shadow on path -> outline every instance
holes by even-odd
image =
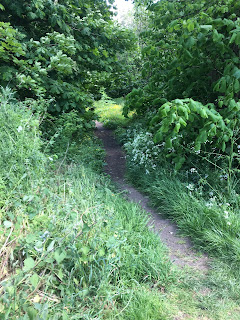
[[[127,191],[127,197],[129,200],[137,203],[150,214],[150,219],[148,224],[151,229],[159,235],[162,241],[168,248],[171,261],[175,264],[181,267],[187,266],[200,271],[206,272],[208,269],[209,258],[205,255],[198,256],[192,247],[191,241],[187,238],[177,236],[177,226],[171,221],[167,219],[163,219],[159,213],[148,205],[148,198],[126,182],[124,178],[126,164],[125,161],[125,154],[115,139],[112,131],[103,127],[102,123],[96,122],[96,136],[102,140],[106,151],[106,163],[105,172],[110,175],[112,179],[118,186],[120,190]]]

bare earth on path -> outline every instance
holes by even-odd
[[[158,233],[162,241],[168,248],[171,261],[175,264],[181,267],[189,267],[204,272],[208,271],[208,265],[209,259],[205,254],[200,256],[193,250],[191,242],[187,237],[180,237],[176,234],[178,230],[176,224],[169,220],[161,217],[160,213],[159,213],[148,205],[148,198],[134,188],[125,181],[124,177],[126,165],[125,160],[125,154],[115,139],[112,130],[106,129],[103,127],[102,123],[96,122],[96,136],[102,140],[103,142],[106,153],[106,163],[105,172],[110,175],[112,179],[118,186],[120,190],[127,191],[127,197],[128,199],[137,203],[150,214],[149,226],[157,233]]]

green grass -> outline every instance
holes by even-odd
[[[129,114],[129,118],[125,118],[122,113],[124,105],[124,101],[123,98],[120,98],[113,100],[109,98],[105,95],[103,95],[103,98],[95,103],[94,105],[95,109],[95,112],[99,119],[99,121],[103,123],[105,127],[111,129],[115,129],[119,127],[123,127],[128,125],[133,114],[133,112]]]
[[[20,110],[20,116],[15,108],[13,114],[9,105],[5,111],[13,116],[12,127],[8,126],[9,134],[14,136],[15,147],[19,147],[21,157],[24,155],[22,146],[27,149],[25,154],[36,155],[42,166],[39,171],[39,162],[28,168],[28,179],[22,178],[22,170],[26,170],[25,163],[20,157],[14,174],[16,185],[7,184],[8,173],[2,164],[0,168],[1,177],[0,184],[1,203],[0,250],[1,259],[0,264],[1,275],[0,284],[0,319],[38,320],[43,319],[56,320],[75,319],[161,320],[188,319],[239,320],[240,289],[237,274],[233,275],[228,265],[215,264],[207,275],[199,274],[191,270],[179,270],[170,263],[166,249],[161,242],[159,236],[150,231],[147,226],[147,216],[138,205],[129,202],[116,192],[110,181],[100,174],[104,154],[97,141],[88,134],[82,143],[75,141],[69,146],[69,153],[65,152],[65,137],[56,145],[62,157],[44,155],[40,150],[41,144],[36,131],[37,121],[30,131],[23,132],[26,139],[16,133],[21,117],[28,119],[28,111]],[[36,138],[34,146],[26,141],[35,133]],[[8,163],[14,163],[15,156],[12,152]],[[175,203],[173,193],[171,202],[171,207]],[[5,148],[0,148],[0,154],[6,152]],[[157,188],[155,198],[159,200]],[[181,201],[181,195],[175,199]],[[168,184],[167,189],[172,190]]]
[[[5,319],[21,319],[21,315],[39,312],[39,316],[43,316],[45,311],[41,308],[47,308],[48,319],[61,319],[60,315],[63,310],[67,310],[68,319],[75,319],[76,315],[81,315],[82,319],[101,317],[110,312],[105,306],[111,306],[112,312],[125,308],[128,303],[126,296],[142,284],[147,286],[166,287],[175,277],[163,246],[157,236],[149,231],[146,225],[146,217],[135,204],[129,203],[112,191],[107,180],[80,165],[71,165],[64,168],[65,174],[54,177],[48,179],[48,186],[41,185],[40,193],[48,192],[42,199],[38,199],[38,203],[45,202],[44,210],[39,210],[33,218],[25,216],[23,222],[26,226],[24,236],[18,235],[18,241],[13,248],[13,262],[18,271],[11,279],[2,280],[3,292],[1,308],[5,313]],[[20,269],[22,260],[24,268]]]
[[[216,257],[232,266],[233,270],[239,273],[240,254],[240,248],[239,235],[240,221],[238,212],[234,210],[230,207],[223,204],[220,206],[213,203],[211,207],[207,206],[206,201],[194,193],[189,193],[185,185],[173,174],[167,170],[162,168],[161,171],[146,175],[142,174],[142,170],[129,172],[129,177],[132,182],[137,183],[138,187],[148,194],[151,200],[152,204],[167,216],[175,220],[183,235],[190,236],[193,242],[197,248],[207,252],[211,255]]]
[[[158,293],[158,299],[162,301],[165,310],[171,310],[169,318],[178,315],[179,319],[240,319],[239,298],[239,284],[240,276],[239,261],[240,257],[239,232],[240,221],[238,211],[234,204],[229,205],[223,195],[221,204],[219,198],[211,201],[209,207],[207,197],[203,197],[197,189],[191,191],[186,188],[187,184],[183,182],[183,177],[177,174],[159,157],[154,157],[159,163],[157,170],[146,172],[143,164],[137,163],[133,158],[134,154],[145,161],[151,158],[151,149],[147,151],[145,159],[142,155],[149,146],[145,141],[142,145],[139,140],[132,148],[128,146],[127,151],[131,151],[128,155],[128,176],[131,182],[150,197],[153,205],[158,208],[160,212],[176,221],[183,235],[191,236],[193,242],[198,249],[208,252],[212,257],[216,257],[207,275],[201,275],[191,272],[183,272],[182,277],[178,284],[170,285],[165,295]],[[132,130],[118,128],[117,132],[120,139],[125,143],[132,140],[134,135],[140,127],[135,125]],[[211,172],[204,173],[212,176]],[[138,150],[139,146],[144,149]],[[129,319],[134,318],[132,314]]]

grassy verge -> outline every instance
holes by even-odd
[[[46,194],[42,199],[38,199],[39,204],[44,204],[41,211],[30,218],[25,214],[22,222],[25,226],[24,234],[15,234],[17,238],[12,253],[15,272],[5,277],[2,282],[3,298],[1,306],[5,313],[5,319],[19,319],[26,313],[31,320],[30,315],[52,319],[62,319],[62,314],[68,319],[76,318],[85,319],[100,318],[110,316],[130,305],[127,297],[137,294],[143,285],[149,288],[154,285],[158,287],[164,287],[175,278],[167,260],[164,249],[157,236],[149,232],[146,226],[146,218],[136,205],[128,203],[119,196],[113,193],[109,187],[108,182],[88,169],[78,165],[71,165],[64,168],[65,173],[48,179],[48,186],[42,184],[40,192]]]
[[[88,134],[81,144],[70,140],[73,132],[78,137],[75,128],[71,128],[70,117],[75,119],[75,115],[66,115],[68,119],[61,128],[62,135],[57,134],[54,138],[59,157],[43,154],[37,115],[33,116],[26,106],[20,105],[9,97],[5,100],[1,97],[0,121],[3,129],[0,133],[1,145],[1,159],[6,160],[0,162],[1,183],[0,228],[0,318],[5,320],[12,319],[128,319],[143,319],[144,315],[153,319],[170,319],[159,296],[158,291],[176,280],[176,276],[167,257],[165,249],[157,236],[149,231],[146,225],[147,218],[137,205],[128,202],[113,191],[109,181],[100,174],[103,153],[95,139]],[[137,307],[140,303],[142,312]]]
[[[128,172],[128,176],[132,183],[149,195],[153,205],[158,208],[160,212],[175,220],[179,227],[183,235],[190,236],[194,243],[198,248],[223,261],[228,263],[236,273],[240,272],[239,266],[240,258],[240,238],[239,229],[240,225],[238,196],[236,189],[231,192],[235,197],[230,196],[226,198],[227,181],[220,178],[221,173],[206,166],[200,175],[196,168],[189,168],[184,171],[177,173],[174,170],[161,156],[161,146],[157,146],[153,143],[151,133],[148,133],[141,122],[127,129],[117,129],[117,134],[120,140],[123,144],[127,154]]]
[[[23,320],[108,319],[130,320],[215,319],[237,320],[239,316],[239,286],[234,278],[230,279],[229,273],[216,270],[205,277],[175,269],[169,261],[165,249],[157,236],[147,228],[147,216],[137,205],[128,202],[113,190],[109,180],[100,174],[102,163],[103,153],[97,141],[88,134],[82,142],[68,140],[72,133],[78,138],[75,128],[71,128],[69,120],[64,122],[61,132],[65,130],[67,134],[56,137],[55,142],[59,157],[43,154],[37,116],[32,115],[25,106],[14,105],[11,100],[1,102],[5,107],[0,109],[0,121],[5,130],[0,131],[1,147],[0,152],[9,162],[1,162],[0,170],[1,176],[0,191],[1,195],[0,212],[0,259],[0,319],[19,319]],[[69,114],[68,118],[76,117]]]
[[[190,236],[198,249],[209,252],[212,257],[216,257],[207,275],[201,275],[185,272],[180,277],[178,283],[168,287],[166,307],[170,306],[172,317],[177,315],[177,319],[236,319],[240,318],[239,301],[239,281],[240,277],[239,270],[239,217],[236,202],[229,200],[229,204],[221,192],[224,188],[224,181],[218,184],[215,180],[216,188],[204,190],[206,186],[211,186],[219,173],[205,171],[201,173],[212,178],[211,184],[205,179],[199,178],[195,168],[188,171],[187,177],[181,173],[177,175],[161,157],[158,146],[153,145],[151,134],[144,129],[144,122],[139,121],[126,129],[118,128],[116,132],[118,139],[123,143],[127,154],[128,166],[128,177],[133,184],[143,191],[148,194],[153,204],[164,214],[176,221],[183,235]],[[195,179],[197,184],[192,188]]]

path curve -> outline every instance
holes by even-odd
[[[159,213],[148,205],[149,199],[126,182],[124,178],[126,165],[125,154],[115,139],[112,130],[104,128],[102,123],[96,121],[96,136],[102,140],[106,153],[106,163],[105,172],[110,175],[112,179],[118,186],[120,190],[127,191],[127,197],[129,200],[137,203],[150,214],[149,227],[153,229],[160,237],[162,241],[169,248],[169,257],[173,263],[181,267],[187,266],[199,271],[206,272],[208,269],[209,258],[205,255],[198,256],[194,251],[190,239],[177,236],[178,230],[176,224],[169,220],[162,218],[160,213]]]

